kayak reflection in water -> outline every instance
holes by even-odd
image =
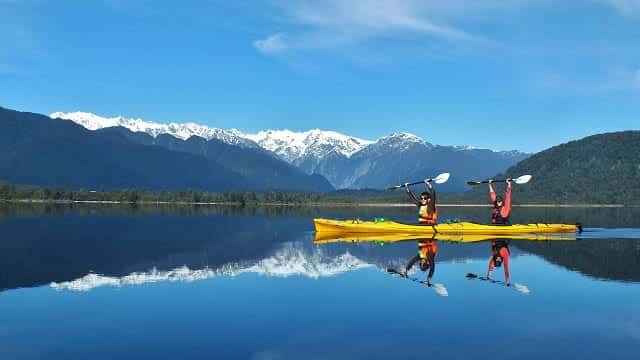
[[[491,279],[493,272],[495,268],[503,267],[505,276],[505,285],[510,286],[509,259],[510,255],[509,244],[509,240],[491,240],[491,247],[492,255],[488,267],[487,278]]]
[[[408,273],[415,263],[419,261],[420,266],[420,270],[424,272],[429,271],[426,279],[424,282],[427,286],[431,286],[431,279],[435,271],[435,258],[437,254],[437,247],[435,238],[430,240],[423,240],[419,241],[418,246],[419,247],[418,254],[411,259],[407,265],[403,274],[406,278]]]
[[[512,183],[512,179],[506,179],[507,186],[504,197],[496,194],[492,184],[493,180],[489,180],[488,182],[490,194],[490,200],[493,204],[493,208],[491,220],[491,224],[510,224],[509,218],[511,211],[511,203]]]
[[[436,193],[431,180],[429,179],[423,181],[427,185],[428,191],[422,192],[419,200],[411,190],[409,183],[405,183],[404,186],[408,194],[419,209],[419,216],[418,220],[420,224],[429,225],[433,225],[437,224],[438,210],[436,207]]]

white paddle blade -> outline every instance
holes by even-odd
[[[442,173],[433,179],[433,181],[437,184],[442,184],[447,182],[450,176],[450,173]]]
[[[529,288],[525,285],[517,283],[515,283],[514,286],[515,290],[524,295],[526,295],[530,294],[530,292]]]
[[[436,283],[437,284],[432,284],[431,288],[435,291],[437,295],[444,297],[448,297],[448,291],[446,287],[442,284]]]
[[[532,178],[532,176],[530,175],[524,175],[514,179],[514,182],[519,185],[525,184],[529,182]]]

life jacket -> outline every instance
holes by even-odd
[[[428,258],[428,253],[430,252],[434,254],[434,257],[437,253],[437,246],[435,242],[436,241],[431,240],[429,241],[423,242],[419,242],[418,247],[419,245],[419,255],[421,260],[424,260]]]
[[[424,205],[423,205],[419,207],[419,217],[418,221],[422,224],[433,225],[437,224],[438,213],[438,209],[436,207],[434,212],[429,214],[428,210],[428,206]]]
[[[503,217],[501,214],[501,208],[495,207],[494,206],[491,219],[491,223],[494,224],[510,224],[509,217]]]

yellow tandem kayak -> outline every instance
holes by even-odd
[[[345,233],[323,232],[316,232],[314,242],[317,244],[324,244],[342,242],[382,242],[389,243],[405,241],[420,241],[433,240],[449,242],[471,243],[487,241],[496,239],[507,240],[548,241],[574,241],[578,239],[575,235],[567,234],[512,234],[499,236],[482,234],[447,234],[425,235],[414,235],[403,233],[398,234],[394,233],[371,234],[365,233]]]
[[[346,220],[339,220],[316,218],[314,222],[315,229],[317,233],[356,233],[379,234],[387,233],[419,235],[448,234],[471,234],[494,235],[527,234],[570,233],[575,233],[579,231],[579,225],[573,224],[550,224],[544,223],[501,225],[482,224],[467,222],[449,223],[445,223],[432,226],[428,225],[407,224],[391,221],[363,221],[358,219]]]

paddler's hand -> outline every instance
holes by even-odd
[[[493,179],[489,179],[488,182],[489,186],[490,185],[493,183]]]

